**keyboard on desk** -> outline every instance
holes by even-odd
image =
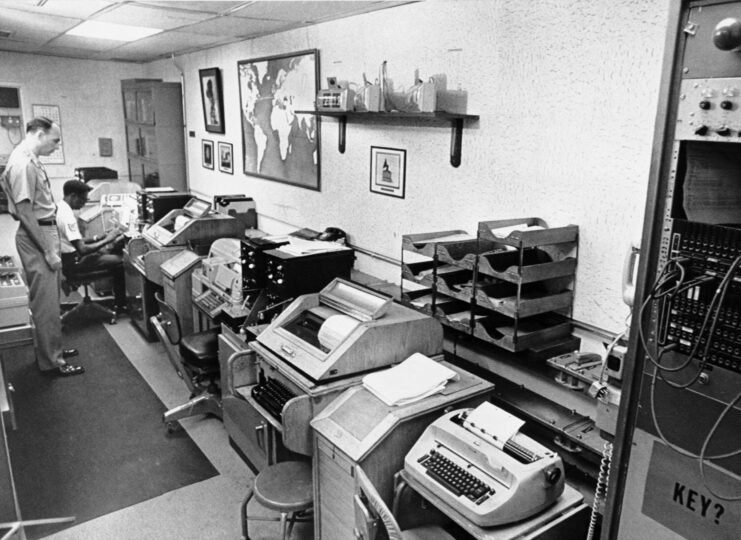
[[[463,496],[469,499],[475,504],[480,504],[496,492],[491,485],[481,480],[443,454],[434,449],[417,460],[426,470],[426,474],[443,487],[457,496]]]
[[[224,303],[220,297],[213,292],[209,290],[194,299],[194,301],[198,307],[207,313],[210,317],[214,317],[222,311]]]
[[[258,384],[252,390],[252,397],[272,415],[280,421],[283,408],[288,401],[297,396],[278,380],[268,377],[265,381]]]

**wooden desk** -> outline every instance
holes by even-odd
[[[458,379],[449,383],[442,392],[406,405],[388,406],[361,385],[354,386],[346,390],[312,420],[315,448],[313,453],[315,538],[325,540],[346,540],[352,537],[354,525],[353,497],[355,485],[354,465],[360,465],[389,508],[393,500],[393,474],[403,466],[404,457],[427,427],[431,423],[448,409],[474,407],[487,400],[495,388],[492,384],[456,366],[443,362],[446,366],[458,373]]]
[[[440,511],[477,540],[539,540],[573,538],[586,538],[590,508],[583,503],[583,495],[567,484],[562,495],[553,506],[527,520],[509,525],[483,528],[474,524],[457,511],[444,500],[438,496],[438,492],[417,481],[402,469],[394,476],[395,486],[394,509],[401,517],[405,512],[412,513],[418,512],[417,507],[423,506],[414,501],[414,496],[402,502],[408,496],[406,492],[408,487]]]

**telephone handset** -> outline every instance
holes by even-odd
[[[622,294],[624,303],[632,308],[634,302],[636,282],[640,252],[640,245],[633,241],[626,253],[624,261],[622,279]]]
[[[328,227],[318,236],[317,240],[328,241],[333,241],[338,242],[344,244],[346,237],[346,233],[341,229],[334,227]]]

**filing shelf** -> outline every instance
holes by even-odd
[[[403,235],[402,240],[402,299],[407,305],[436,317],[446,325],[513,352],[539,347],[568,337],[571,332],[570,314],[573,303],[573,281],[575,276],[578,227],[573,225],[551,229],[539,217],[511,220],[485,221],[479,223],[476,238],[461,230]]]

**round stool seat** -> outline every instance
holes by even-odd
[[[311,463],[300,461],[288,461],[278,463],[267,467],[256,476],[253,489],[256,500],[265,507],[279,512],[292,513],[307,509],[312,506],[313,496]]]

